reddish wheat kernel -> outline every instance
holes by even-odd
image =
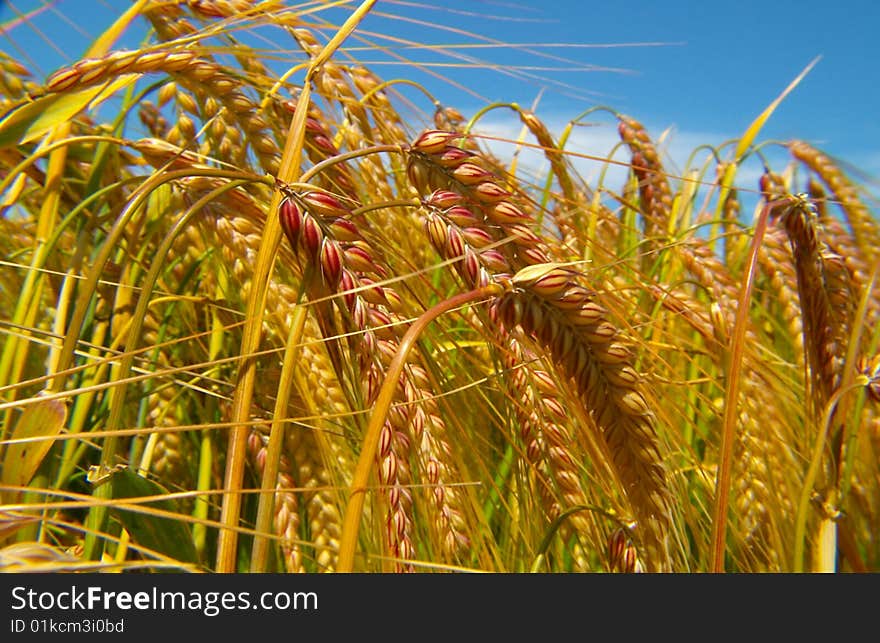
[[[570,438],[566,429],[555,422],[546,423],[543,432],[547,442],[551,444],[560,445],[564,445],[570,443]]]
[[[595,359],[605,365],[611,366],[621,364],[627,362],[632,359],[632,353],[627,347],[622,344],[616,343],[611,343],[602,350],[596,352]]]
[[[560,269],[556,269],[539,278],[530,286],[530,290],[539,296],[548,299],[560,294],[570,284],[571,274],[568,270]]]
[[[480,274],[480,268],[479,261],[476,254],[470,247],[466,247],[464,255],[463,269],[468,282],[472,285],[474,285],[478,282]]]
[[[612,390],[611,394],[617,398],[620,408],[626,411],[633,416],[639,416],[649,414],[649,408],[642,394],[634,390]]]
[[[381,384],[381,374],[375,369],[368,369],[362,388],[366,404],[372,404],[379,392]],[[380,435],[379,449],[378,453],[381,458],[386,452],[383,441],[386,440],[386,429],[384,426]],[[370,346],[371,352],[365,353],[363,349],[361,354],[372,356],[375,350],[376,343],[374,340]],[[387,438],[389,446],[390,444],[390,434]]]
[[[618,568],[621,562],[628,540],[629,540],[622,528],[617,528],[611,535],[608,540],[608,553],[609,567],[612,569]]]
[[[480,201],[486,203],[495,203],[511,197],[511,193],[505,190],[493,182],[485,181],[476,185],[474,189],[474,196]]]
[[[595,324],[605,317],[607,311],[601,306],[591,301],[586,301],[581,308],[569,312],[566,318],[571,323],[578,326],[589,326]]]
[[[189,5],[192,10],[208,18],[222,18],[226,17],[223,11],[216,7],[215,7],[213,3],[202,0],[190,0]]]
[[[75,84],[79,81],[81,75],[79,70],[75,68],[71,68],[58,71],[50,77],[47,82],[47,87],[50,92],[62,92]]]
[[[623,556],[622,566],[624,573],[635,573],[637,568],[637,553],[634,546],[630,541],[625,548]]]
[[[484,249],[479,254],[482,263],[490,270],[494,272],[501,272],[509,269],[509,262],[502,252],[496,249]]]
[[[426,418],[426,414],[422,408],[416,408],[410,419],[410,426],[414,435],[422,435],[427,423]],[[416,399],[418,395],[417,389],[410,380],[406,380],[404,396],[405,399]]]
[[[535,303],[530,304],[525,306],[521,323],[523,327],[532,333],[537,333],[540,329],[545,320],[544,307]]]
[[[389,423],[393,426],[399,426],[401,427],[409,425],[409,407],[404,405],[406,401],[403,392],[399,391],[395,396],[395,402],[398,402],[390,408],[387,415]]]
[[[428,478],[431,483],[436,484],[440,477],[440,471],[438,463],[432,459],[426,464],[426,473]]]
[[[388,307],[393,313],[402,314],[404,311],[404,307],[403,302],[399,294],[394,290],[389,288],[384,290],[385,297],[388,303]]]
[[[394,433],[387,421],[382,427],[382,429],[379,433],[379,438],[378,453],[380,458],[383,458],[391,452],[391,441],[394,436]],[[372,401],[373,397],[367,397],[367,401]]]
[[[363,298],[360,297],[355,299],[353,306],[349,309],[353,325],[357,328],[364,328],[367,320],[367,310]]]
[[[568,446],[552,446],[548,448],[548,454],[551,460],[571,467],[575,465],[575,461]],[[579,481],[576,475],[570,471],[566,471],[574,480],[576,486]]]
[[[413,385],[421,389],[426,390],[431,386],[428,374],[425,368],[416,364],[412,364],[408,366],[408,371],[410,375],[410,380]],[[416,411],[416,415],[425,415],[425,411],[421,407],[417,407]]]
[[[628,386],[630,387],[636,385],[640,380],[638,373],[632,368],[628,366],[622,366],[618,368],[608,368],[604,372],[611,385],[624,387]]]
[[[493,205],[487,212],[487,218],[493,222],[499,224],[520,223],[531,220],[531,217],[522,212],[519,208],[508,201],[502,201]]]
[[[542,344],[551,345],[557,340],[562,329],[560,325],[551,317],[537,329],[536,333]]]
[[[398,470],[396,457],[390,452],[384,457],[381,463],[380,475],[382,480],[387,481],[395,479],[397,471]]]
[[[344,250],[346,265],[354,271],[365,273],[377,273],[377,267],[371,255],[364,249],[356,245],[349,245]]]
[[[317,222],[312,216],[305,216],[302,220],[302,229],[301,233],[304,247],[309,254],[316,257],[320,251],[324,235]]]
[[[558,390],[553,379],[547,371],[535,369],[531,371],[532,378],[536,386],[541,393],[554,395],[558,394]]]
[[[370,329],[365,329],[361,336],[361,341],[358,346],[358,350],[363,357],[364,355],[368,359],[375,354],[378,339],[376,334]]]
[[[292,247],[296,249],[298,244],[299,236],[302,224],[302,217],[299,208],[292,200],[285,198],[282,202],[279,209],[279,217],[282,228]]]
[[[430,155],[437,154],[441,152],[455,139],[460,137],[460,134],[439,130],[427,130],[418,137],[412,146],[414,150]]]
[[[447,219],[459,226],[464,227],[472,226],[480,223],[480,220],[472,211],[465,207],[461,206],[452,206],[443,213]]]
[[[564,274],[567,279],[571,274],[570,272],[561,270],[558,263],[545,263],[544,264],[530,265],[519,270],[513,277],[511,281],[515,287],[524,288],[530,288],[536,284],[539,280],[549,275]]]
[[[103,65],[99,65],[92,69],[88,70],[85,69],[85,64],[79,68],[80,74],[79,83],[85,85],[90,84],[93,80],[106,74],[106,69]],[[104,61],[93,61],[96,63],[100,63]]]
[[[598,343],[609,342],[617,336],[617,330],[610,322],[601,322],[594,325],[590,325],[583,328],[582,332],[591,343]]]
[[[307,117],[305,121],[305,131],[318,135],[326,135],[326,130],[319,120],[312,117]],[[289,111],[294,112],[295,110],[295,103],[292,101],[285,101],[284,105]]]
[[[321,266],[323,275],[325,282],[331,289],[336,290],[341,279],[342,269],[342,258],[339,246],[335,240],[325,239],[321,251]]]
[[[301,196],[302,200],[308,207],[310,213],[328,217],[343,217],[350,214],[349,209],[345,208],[339,200],[327,193],[314,191],[306,193]]]
[[[453,168],[457,167],[469,159],[476,155],[472,152],[455,147],[447,147],[439,156],[435,156],[434,160],[443,167],[449,168]]]
[[[495,278],[483,267],[481,267],[478,274],[477,280],[474,285],[477,288],[483,288],[488,286]]]
[[[567,414],[564,408],[556,397],[548,397],[541,400],[541,401],[546,411],[556,416],[559,420],[563,420],[567,419]]]
[[[449,258],[463,256],[465,244],[462,235],[456,227],[450,227],[447,229],[446,250],[446,256]]]
[[[523,246],[533,246],[540,243],[541,239],[527,226],[520,224],[513,224],[505,226],[504,230],[508,235],[512,237],[515,244]]]
[[[554,341],[551,347],[555,354],[568,354],[575,342],[575,338],[572,332],[560,332]]]
[[[339,290],[343,296],[343,300],[347,309],[351,310],[357,298],[357,294],[354,292],[355,286],[355,280],[352,274],[348,269],[344,268],[340,279]]]
[[[347,219],[341,218],[336,218],[328,223],[328,227],[333,237],[338,241],[347,242],[360,241],[362,238],[356,225]]]
[[[431,175],[425,164],[414,162],[409,162],[406,168],[407,177],[414,188],[420,193],[429,189],[431,181]]]
[[[467,243],[477,249],[482,248],[492,243],[494,240],[490,234],[481,228],[471,227],[466,227],[461,230],[461,233]]]
[[[502,316],[498,301],[496,298],[488,307],[488,317],[492,324],[501,327],[505,324],[505,322]]]
[[[385,291],[383,287],[376,285],[372,285],[374,282],[370,279],[366,277],[360,277],[361,286],[369,286],[360,291],[362,298],[367,302],[374,305],[383,305],[387,306],[388,302],[384,295]]]
[[[409,560],[413,558],[415,552],[412,543],[408,540],[402,540],[399,544],[399,553],[400,557],[404,560]],[[406,568],[407,569],[411,569],[411,566]]]
[[[399,509],[393,513],[391,521],[391,527],[392,531],[401,542],[401,557],[409,557],[409,555],[404,553],[403,548],[404,543],[408,541],[405,539],[408,523],[409,521],[404,511]]]
[[[442,210],[457,205],[462,202],[464,198],[461,194],[448,190],[437,189],[423,201],[426,205],[435,207]]]
[[[446,244],[448,227],[440,218],[428,213],[425,217],[425,227],[429,238],[437,250],[442,252]]]
[[[464,162],[454,169],[452,173],[455,178],[464,185],[471,186],[494,178],[493,174],[487,170],[471,162]]]
[[[375,308],[368,309],[368,319],[372,329],[380,339],[387,340],[392,340],[396,337],[393,330],[393,322],[390,316],[382,310]]]
[[[394,433],[393,439],[398,448],[399,452],[404,453],[408,453],[411,448],[411,443],[409,435],[401,430]],[[402,493],[403,497],[407,499],[408,502],[411,502],[411,495],[409,491],[403,488]],[[408,400],[403,400],[403,402],[408,402]]]
[[[563,469],[559,469],[555,471],[555,477],[557,482],[562,489],[570,490],[579,488],[580,480],[574,472]],[[554,450],[552,447],[548,449],[548,454],[552,455]]]
[[[541,248],[536,246],[523,248],[519,250],[521,259],[528,264],[538,264],[550,262],[550,256]]]
[[[310,139],[312,144],[321,151],[326,153],[331,156],[339,155],[339,150],[327,136],[323,135],[316,135]]]
[[[504,297],[499,304],[499,315],[505,325],[509,328],[513,328],[521,323],[524,313],[524,305],[522,301],[519,297]]]

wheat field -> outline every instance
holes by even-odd
[[[880,302],[876,198],[837,161],[807,141],[763,142],[761,128],[785,92],[735,142],[693,155],[691,166],[673,171],[639,117],[579,104],[572,109],[615,128],[618,141],[595,161],[608,171],[587,179],[567,142],[578,120],[552,131],[538,109],[504,106],[523,135],[500,143],[481,128],[481,117],[442,103],[400,69],[383,78],[346,47],[375,2],[299,4],[277,0],[137,0],[91,43],[85,57],[42,78],[8,52],[0,56],[0,337],[0,571],[372,572],[880,572]],[[765,159],[758,183],[742,182],[737,171],[747,159]],[[540,174],[498,145],[541,156]],[[120,46],[122,33],[136,25],[146,36],[134,49]],[[764,152],[772,145],[785,153],[772,167]]]

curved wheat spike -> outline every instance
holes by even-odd
[[[789,150],[793,157],[802,162],[820,177],[830,191],[833,199],[838,202],[845,216],[859,251],[869,265],[876,260],[880,246],[880,227],[860,198],[855,186],[829,157],[804,141],[795,141],[789,144]]]
[[[657,242],[665,237],[669,232],[669,220],[672,207],[672,192],[658,153],[645,128],[637,120],[621,116],[618,131],[621,138],[631,150],[632,171],[637,178],[640,198],[640,210],[643,217],[643,237],[652,244],[648,247],[657,250]],[[652,263],[655,258],[648,256],[647,260]]]
[[[423,200],[426,209],[425,218],[429,239],[445,259],[459,258],[455,268],[471,288],[481,287],[496,278],[491,274],[521,266],[513,280],[514,287],[491,306],[492,318],[510,330],[520,325],[549,355],[580,392],[585,410],[602,434],[598,439],[605,446],[641,527],[650,569],[669,569],[668,533],[672,523],[672,506],[653,415],[642,392],[639,374],[631,367],[632,353],[620,340],[618,330],[607,320],[607,311],[594,301],[593,292],[578,283],[579,272],[549,264],[540,238],[530,228],[531,219],[510,201],[512,194],[499,186],[495,176],[472,161],[461,160],[448,143],[456,137],[455,133],[428,131],[416,140],[408,171],[415,184],[432,194]],[[505,253],[483,249],[506,235],[513,238]],[[456,159],[444,165],[447,157]]]

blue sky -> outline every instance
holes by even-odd
[[[751,121],[818,55],[823,58],[779,108],[760,135],[761,140],[802,138],[876,177],[880,174],[880,84],[878,80],[880,4],[861,0],[833,3],[808,0],[791,2],[779,0],[726,2],[641,1],[455,0],[429,3],[380,0],[362,31],[373,42],[392,46],[395,54],[434,65],[433,70],[469,88],[469,92],[437,79],[372,49],[352,52],[385,78],[406,77],[421,81],[441,100],[469,114],[491,101],[513,101],[529,107],[540,95],[537,112],[555,131],[586,109],[602,103],[640,119],[656,137],[667,130],[664,147],[673,162],[682,164],[688,151],[701,144],[715,144],[740,136]],[[26,25],[16,27],[0,41],[0,48],[14,56],[27,56],[43,75],[81,55],[88,35],[97,35],[128,2],[124,0],[58,0],[57,11],[46,11],[35,19],[46,39]],[[607,153],[614,135],[611,119],[597,117],[595,129],[583,128],[572,149]],[[0,20],[6,21],[46,0],[0,0]],[[439,52],[407,48],[392,39],[458,47],[449,50],[474,62],[467,63]],[[515,131],[500,111],[486,119],[486,126],[501,134]],[[345,9],[327,15],[343,20]],[[353,39],[347,44],[353,48],[364,45]],[[632,43],[664,43],[655,45],[623,46]]]

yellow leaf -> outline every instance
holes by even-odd
[[[720,190],[716,212],[716,217],[720,219],[722,209],[734,180],[738,165],[746,152],[755,140],[758,134],[772,114],[782,102],[797,86],[819,61],[821,57],[817,57],[801,72],[767,108],[753,120],[739,141],[734,154],[734,161],[727,166],[720,183]]]
[[[71,120],[83,109],[95,107],[119,90],[134,81],[140,75],[136,74],[127,74],[117,78],[111,82],[97,87],[91,87],[75,92],[47,95],[13,109],[0,123],[0,148],[26,143],[36,139],[55,127]]]
[[[67,408],[63,401],[58,399],[47,399],[28,406],[18,421],[12,433],[10,442],[5,453],[0,481],[5,485],[16,486],[25,486],[30,482],[52,445],[54,437],[60,434],[66,420]]]

